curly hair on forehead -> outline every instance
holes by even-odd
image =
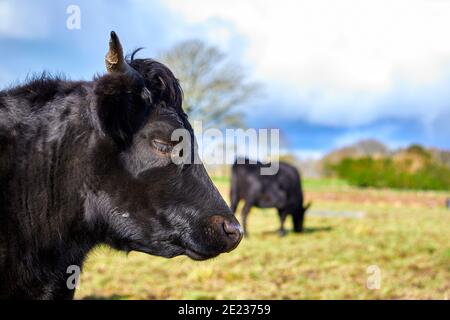
[[[182,108],[183,92],[178,80],[169,68],[163,64],[152,59],[135,59],[135,55],[143,48],[140,48],[133,51],[128,60],[128,64],[141,74],[144,79],[146,87],[151,91],[153,100],[155,104],[164,103],[169,107],[172,107],[183,113]]]

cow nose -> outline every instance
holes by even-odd
[[[243,232],[242,228],[237,220],[234,216],[215,216],[215,221],[219,230],[220,228],[223,233],[226,244],[226,252],[231,251],[237,247],[241,240],[243,236]]]
[[[240,242],[243,236],[243,231],[240,225],[236,220],[232,221],[228,220],[229,219],[224,219],[223,225],[223,229],[225,233],[230,239],[231,241],[235,243],[233,247],[229,249],[230,251],[234,249]]]

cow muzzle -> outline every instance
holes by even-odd
[[[207,221],[199,240],[202,244],[201,245],[189,246],[186,250],[186,255],[195,260],[204,260],[219,255],[220,253],[229,252],[235,249],[239,244],[243,236],[243,230],[236,218],[232,215],[214,215],[206,219]]]
[[[241,226],[237,220],[234,216],[224,216],[219,215],[211,217],[211,219],[221,234],[226,244],[225,252],[229,252],[235,249],[238,245],[242,239],[243,235],[243,230]]]

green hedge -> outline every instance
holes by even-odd
[[[394,162],[390,158],[376,159],[369,157],[361,158],[346,158],[335,164],[329,166],[329,169],[333,172],[340,178],[347,180],[350,184],[363,187],[389,188],[408,189],[439,190],[450,190],[450,168],[442,165],[427,161],[421,169],[414,172],[409,172],[406,167]]]

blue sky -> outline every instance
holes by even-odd
[[[153,57],[182,39],[199,38],[219,47],[248,71],[249,78],[263,84],[264,96],[251,104],[242,107],[249,126],[261,128],[280,128],[282,137],[297,154],[317,156],[331,149],[365,138],[376,138],[392,147],[404,146],[414,142],[450,150],[450,36],[450,2],[443,0],[347,0],[337,1],[327,0],[305,1],[281,0],[274,1],[248,0],[216,1],[212,0],[124,1],[64,1],[0,0],[0,45],[2,57],[0,64],[0,88],[22,81],[28,74],[45,70],[64,73],[74,79],[90,79],[94,74],[104,72],[103,60],[110,30],[118,32],[127,51],[142,46],[146,48],[142,55]],[[78,5],[81,11],[81,30],[66,29],[67,6]]]

